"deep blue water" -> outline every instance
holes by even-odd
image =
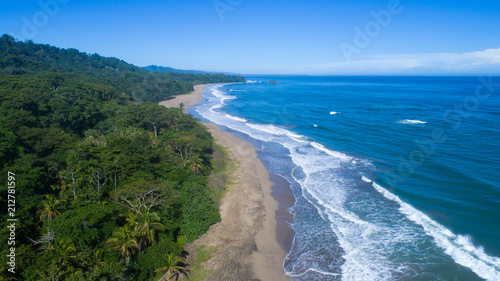
[[[500,280],[500,77],[246,77],[254,82],[207,88],[203,104],[194,109],[195,115],[244,134],[254,139],[269,169],[288,181],[296,199],[293,207],[295,239],[284,263],[285,272],[296,280]],[[270,79],[280,81],[279,85],[268,84]]]

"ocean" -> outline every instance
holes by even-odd
[[[190,110],[195,116],[214,123],[247,139],[257,147],[260,157],[270,171],[286,180],[296,200],[289,210],[293,217],[290,225],[296,233],[283,265],[286,273],[295,280],[500,280],[500,77],[440,77],[336,76],[332,77],[294,76],[252,77],[245,83],[206,87],[202,104]],[[269,80],[276,80],[280,84],[270,84]]]

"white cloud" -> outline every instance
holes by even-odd
[[[369,56],[365,56],[357,60],[316,65],[307,68],[309,72],[343,74],[383,74],[387,73],[394,74],[410,74],[415,73],[422,74],[426,73],[433,74],[454,74],[458,73],[463,74],[483,73],[500,74],[500,48],[496,49],[489,49],[482,51],[462,53],[440,53],[418,54],[381,55]]]

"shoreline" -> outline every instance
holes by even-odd
[[[193,251],[198,245],[217,246],[217,251],[209,260],[204,263],[204,268],[213,273],[205,280],[267,280],[272,281],[291,280],[284,272],[283,264],[286,254],[286,249],[290,247],[293,236],[293,230],[288,226],[291,216],[287,211],[290,201],[291,190],[284,200],[275,200],[287,192],[283,190],[283,182],[278,180],[278,176],[271,174],[257,156],[256,149],[253,145],[229,132],[221,130],[217,124],[203,122],[218,144],[227,149],[231,157],[239,163],[237,169],[230,177],[229,181],[235,183],[228,187],[220,205],[221,222],[212,226],[208,232],[189,245],[189,250]],[[173,99],[158,103],[167,107],[178,107],[180,102],[184,103],[186,111],[201,102],[205,87],[216,84],[195,85],[195,90],[190,94],[177,96]]]
[[[202,95],[206,86],[217,85],[215,84],[202,84],[198,85],[194,85],[194,91],[188,94],[184,94],[176,96],[172,99],[159,102],[158,104],[167,107],[179,107],[179,104],[182,103],[184,104],[184,110],[185,112],[190,108],[200,103],[202,99]]]

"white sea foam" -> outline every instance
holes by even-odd
[[[318,125],[314,124],[313,125],[314,127],[318,127]]]
[[[302,169],[305,174],[305,178],[297,178],[292,174],[296,182],[301,185],[303,197],[315,207],[323,219],[330,222],[330,227],[337,238],[340,246],[346,252],[343,256],[345,262],[341,265],[343,280],[377,280],[392,280],[392,273],[397,267],[387,260],[386,253],[387,249],[383,246],[386,241],[381,241],[373,238],[391,231],[386,227],[382,227],[363,220],[347,208],[346,203],[349,186],[348,179],[338,176],[335,171],[342,168],[352,158],[342,153],[329,150],[319,143],[311,142],[309,146],[297,145],[289,143],[284,144],[289,149],[293,162]]]
[[[245,123],[249,121],[243,118],[238,117],[227,114],[225,114],[226,117],[233,120]]]
[[[311,142],[311,145],[316,148],[336,158],[348,161],[352,160],[352,157],[349,156],[343,153],[327,149],[325,146],[319,143],[315,142]]]
[[[396,123],[405,124],[424,124],[428,123],[426,121],[416,120],[404,119],[406,120],[401,120]]]
[[[233,96],[228,95],[221,91],[216,88],[214,88],[212,92],[213,95],[224,100],[227,99],[234,99],[237,97]]]
[[[433,220],[407,203],[403,201],[398,197],[381,186],[373,182],[373,187],[387,198],[400,204],[400,211],[410,219],[423,227],[427,234],[434,238],[435,243],[444,250],[445,253],[450,256],[459,264],[469,268],[480,277],[489,280],[500,280],[500,258],[487,255],[482,247],[476,247],[468,236],[456,235],[444,226]]]
[[[362,176],[361,179],[366,182],[369,183],[373,182],[372,181],[372,180],[364,176]]]
[[[264,125],[248,123],[247,126],[251,128],[269,133],[278,136],[287,136],[291,138],[293,138],[297,140],[304,139],[305,137],[301,135],[292,132],[274,125]]]
[[[308,273],[309,272],[315,272],[319,273],[323,275],[334,276],[341,276],[341,274],[337,273],[333,273],[327,272],[312,268],[309,268],[304,272],[300,274],[295,274],[295,275],[290,273],[290,274],[287,273],[288,276],[293,277],[300,277]]]

